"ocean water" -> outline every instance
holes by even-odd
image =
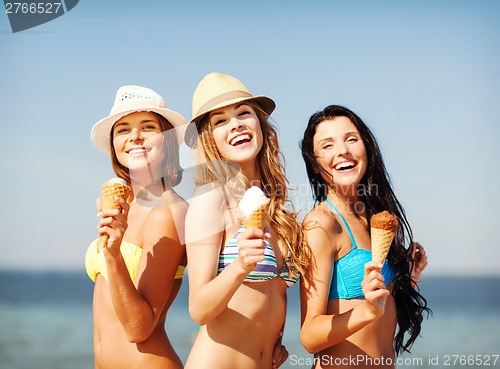
[[[92,283],[84,272],[24,272],[0,271],[0,369],[74,369],[93,368]],[[421,290],[434,314],[424,321],[421,335],[413,346],[411,354],[404,354],[398,360],[398,367],[429,368],[455,367],[459,368],[500,367],[500,278],[457,278],[427,277],[421,284]],[[187,306],[187,279],[168,314],[166,326],[171,341],[182,360],[186,360],[198,327],[189,317]],[[312,358],[300,345],[300,311],[297,285],[289,289],[289,304],[284,339],[290,357],[282,368],[308,368]]]

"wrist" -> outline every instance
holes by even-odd
[[[110,241],[112,240],[108,240],[107,246],[103,248],[104,258],[105,256],[106,261],[115,261],[121,258],[122,257],[121,253],[120,246],[115,247],[115,245]]]
[[[231,264],[234,265],[235,272],[240,279],[244,280],[252,270],[247,270],[244,266],[241,261],[240,256],[239,256],[234,260],[235,261]]]
[[[363,321],[367,324],[371,323],[377,320],[377,319],[381,316],[371,309],[370,304],[365,300],[366,301],[362,304],[358,305],[355,309],[358,308]]]

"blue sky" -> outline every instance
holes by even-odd
[[[273,117],[279,129],[279,140],[285,156],[289,181],[297,190],[292,194],[296,210],[308,211],[312,203],[298,144],[310,114],[329,104],[340,104],[355,110],[377,135],[392,182],[413,227],[415,239],[423,244],[429,255],[428,274],[499,274],[500,244],[498,238],[499,174],[500,58],[500,3],[493,1],[416,1],[319,1],[297,2],[286,1],[239,3],[224,1],[201,2],[129,1],[108,2],[82,1],[69,13],[39,27],[12,34],[6,14],[0,16],[1,78],[0,102],[5,150],[1,163],[3,200],[0,227],[3,238],[0,268],[49,269],[82,269],[85,250],[96,234],[95,198],[100,196],[100,185],[113,175],[109,159],[92,146],[89,132],[94,123],[109,114],[117,88],[128,83],[146,86],[160,93],[170,107],[190,120],[192,93],[203,76],[213,71],[233,75],[245,83],[252,93],[269,95],[278,103]],[[189,182],[179,190],[189,199]]]

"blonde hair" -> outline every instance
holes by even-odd
[[[285,175],[284,160],[279,148],[276,130],[261,107],[253,102],[248,102],[254,109],[259,119],[263,137],[263,145],[257,156],[257,160],[261,181],[260,185],[270,201],[268,210],[268,214],[272,225],[286,246],[292,263],[299,273],[304,274],[311,258],[311,253],[305,241],[304,232],[294,212],[287,209],[287,205],[294,208],[288,198],[288,181]],[[200,120],[198,140],[196,148],[197,174],[196,182],[198,186],[214,183],[218,184],[227,192],[237,199],[242,197],[244,190],[251,184],[243,182],[237,165],[226,160],[222,157],[214,140],[212,126],[209,122],[209,113]]]

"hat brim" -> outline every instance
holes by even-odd
[[[212,111],[241,102],[246,101],[252,101],[258,104],[262,109],[268,116],[273,112],[276,106],[275,102],[271,98],[264,96],[253,96],[251,97],[238,97],[231,100],[227,100],[216,105],[192,118],[188,124],[185,131],[184,140],[187,145],[192,148],[196,147],[198,132],[199,124],[204,116]]]
[[[166,108],[152,107],[141,109],[128,109],[111,115],[101,120],[94,125],[91,132],[91,139],[95,146],[102,152],[111,157],[110,137],[112,128],[114,124],[123,117],[131,113],[144,111],[145,112],[153,112],[165,117],[175,130],[179,145],[184,139],[185,130],[187,125],[185,118],[181,115],[172,110]]]

